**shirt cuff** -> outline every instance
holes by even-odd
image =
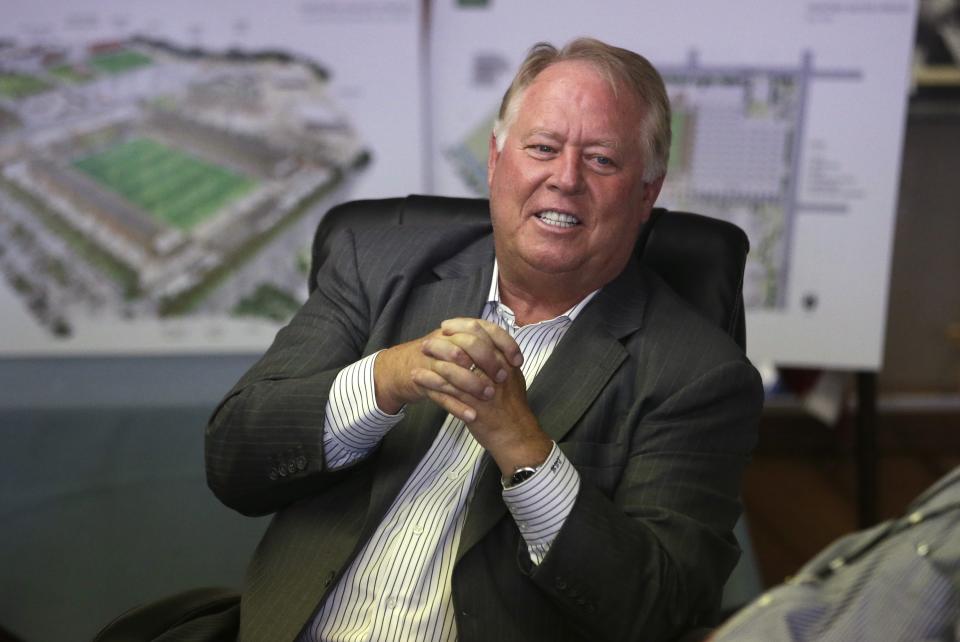
[[[325,412],[325,428],[323,434],[323,441],[326,465],[328,469],[342,468],[370,453],[389,430],[401,420],[404,415],[403,409],[392,415],[384,412],[377,406],[374,379],[374,367],[378,351],[342,369],[338,374],[331,387]]]
[[[555,443],[545,462],[534,475],[519,484],[503,490],[503,499],[517,525],[526,544],[532,562],[537,565],[545,558],[550,547],[563,526],[572,509],[578,494],[580,483],[579,473]]]

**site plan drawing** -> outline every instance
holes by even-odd
[[[657,205],[671,209],[702,213],[733,222],[747,233],[751,246],[744,282],[744,299],[747,309],[783,307],[788,279],[790,233],[799,207],[797,184],[801,159],[805,106],[809,84],[820,78],[856,82],[861,74],[855,70],[819,70],[814,67],[812,54],[805,54],[796,67],[714,66],[702,63],[692,54],[684,65],[657,64],[670,94],[672,140],[667,177]],[[488,137],[496,113],[493,109],[479,124],[468,131],[459,143],[446,147],[444,156],[468,189],[479,195],[486,195],[486,161]]]
[[[482,7],[440,2],[432,14],[431,75],[435,192],[455,196],[486,194],[486,165],[492,122],[513,73],[533,44],[542,40],[558,47],[585,35],[644,55],[662,74],[671,101],[673,138],[667,175],[656,206],[728,220],[745,230],[750,242],[743,286],[747,331],[747,355],[757,363],[843,369],[876,369],[882,361],[889,278],[910,74],[910,56],[917,9],[916,0],[788,0],[783,2],[735,4],[695,0],[689,3],[553,0],[547,13],[540,4],[482,3]]]

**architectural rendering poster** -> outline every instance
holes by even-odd
[[[395,195],[418,190],[422,184],[419,67],[420,3],[416,0],[333,2],[319,1],[135,2],[124,0],[67,0],[20,4],[6,10],[0,31],[0,349],[5,355],[177,352],[263,350],[283,321],[305,300],[310,238],[318,219],[332,204],[353,198]]]
[[[845,368],[876,368],[881,361],[888,278],[916,8],[915,2],[807,1],[740,3],[701,1],[674,3],[557,0],[545,11],[538,3],[440,3],[433,18],[432,84],[434,100],[435,189],[450,194],[484,194],[489,130],[506,84],[532,41],[544,40],[559,44],[585,33],[645,54],[663,74],[671,97],[673,141],[667,179],[658,204],[672,209],[696,212],[732,221],[744,229],[752,242],[743,289],[747,308],[748,352],[754,360]]]

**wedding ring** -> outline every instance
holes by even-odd
[[[475,373],[478,369],[478,367],[476,363],[472,363],[470,367],[469,366],[469,370],[471,373]]]

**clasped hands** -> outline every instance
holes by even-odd
[[[426,336],[385,350],[378,355],[374,368],[377,403],[384,412],[395,413],[405,404],[427,398],[463,421],[476,439],[492,456],[504,474],[508,475],[521,466],[539,465],[547,458],[553,443],[541,429],[527,402],[525,381],[520,369],[524,359],[519,347],[507,332],[496,324],[480,319],[456,318],[444,321],[439,328]]]

